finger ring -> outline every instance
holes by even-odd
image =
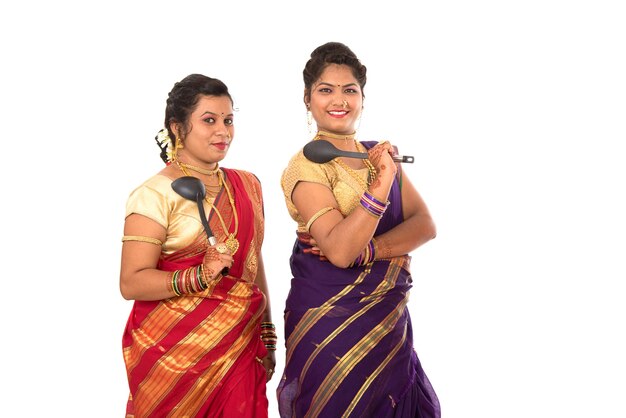
[[[225,243],[220,243],[216,245],[215,248],[218,253],[222,254],[226,253],[226,252],[228,249]]]

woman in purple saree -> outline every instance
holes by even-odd
[[[305,68],[305,102],[319,130],[314,140],[326,140],[347,151],[368,152],[368,160],[336,158],[323,164],[308,161],[301,150],[292,158],[284,172],[281,183],[290,215],[298,224],[298,235],[290,261],[293,277],[285,311],[286,363],[277,394],[281,417],[440,417],[439,402],[414,350],[410,317],[406,306],[411,285],[410,260],[408,253],[434,237],[435,228],[427,208],[420,196],[392,159],[390,143],[358,142],[354,139],[354,126],[362,106],[362,89],[365,84],[365,69],[348,47],[338,43],[328,43],[315,50]]]

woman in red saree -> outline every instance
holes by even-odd
[[[275,364],[274,354],[276,337],[271,320],[269,300],[261,250],[264,234],[263,200],[260,183],[252,173],[219,167],[218,162],[224,158],[234,135],[232,98],[222,81],[194,73],[174,85],[167,101],[165,127],[157,138],[166,167],[133,191],[128,199],[124,230],[120,282],[121,294],[134,302],[123,336],[123,352],[130,390],[126,417],[267,417],[266,381],[271,378]],[[218,242],[211,246],[201,222],[197,202],[183,198],[172,189],[172,182],[178,178],[193,175],[205,184],[206,196],[202,203],[210,229]]]

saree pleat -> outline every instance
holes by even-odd
[[[268,402],[265,392],[265,369],[256,359],[264,357],[267,352],[260,339],[260,320],[266,305],[265,298],[253,282],[256,275],[256,259],[262,240],[262,203],[258,183],[250,174],[223,169],[234,196],[239,222],[237,234],[240,245],[229,273],[203,292],[159,301],[135,301],[123,337],[123,350],[130,388],[127,417],[267,417]],[[206,238],[200,233],[192,245],[170,254],[162,254],[158,268],[168,272],[201,264],[206,246]],[[226,196],[222,193],[217,196],[215,204],[229,226],[229,233],[234,231],[233,214]],[[217,218],[210,215],[209,222],[219,241],[224,239],[226,231],[221,231]]]
[[[381,260],[356,268],[338,268],[305,250],[310,247],[296,239],[290,261],[292,275],[291,286],[285,309],[286,365],[277,393],[280,414],[282,418],[385,417],[437,418],[441,416],[438,399],[422,368],[414,348],[410,317],[407,306],[412,280],[409,269],[410,257],[406,256]],[[379,224],[375,236],[387,231],[402,221],[400,186],[396,180],[389,197],[390,204]]]

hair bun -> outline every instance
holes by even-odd
[[[353,58],[357,58],[356,54],[348,47],[344,44],[339,42],[328,42],[316,48],[311,54],[311,58],[321,57],[325,59],[331,56],[347,56]]]

